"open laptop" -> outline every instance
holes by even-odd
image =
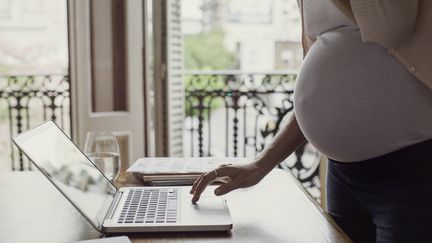
[[[199,204],[192,204],[189,192],[190,187],[124,187],[117,189],[88,158],[63,132],[54,122],[48,121],[13,138],[15,144],[48,179],[98,231],[111,233],[132,232],[181,231],[226,231],[232,229],[232,221],[225,201],[212,195],[200,199]]]

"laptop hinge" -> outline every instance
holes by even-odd
[[[113,202],[110,207],[106,215],[105,220],[107,220],[112,219],[112,218],[114,214],[115,210],[117,207],[123,194],[123,192],[122,191],[118,191],[115,195]]]

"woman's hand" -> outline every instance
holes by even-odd
[[[223,165],[212,171],[202,174],[194,183],[190,192],[193,195],[192,202],[195,203],[199,200],[201,194],[209,184],[215,181],[220,181],[224,183],[224,184],[215,189],[214,193],[219,196],[223,195],[236,189],[241,188],[249,187],[255,185],[262,180],[262,179],[267,173],[259,168],[255,163],[251,163],[251,164],[239,166]]]
[[[303,144],[307,141],[301,130],[294,115],[292,115],[285,126],[280,130],[272,141],[260,155],[251,164],[239,166],[225,165],[214,170],[203,174],[196,180],[190,192],[193,196],[192,201],[194,203],[198,201],[201,194],[208,185],[215,180],[224,182],[224,184],[215,189],[215,195],[223,195],[235,189],[249,187],[255,185],[278,164]]]

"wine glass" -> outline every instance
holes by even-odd
[[[115,134],[112,132],[108,132],[92,131],[87,133],[84,150],[87,155],[98,169],[111,181],[113,181],[119,171],[120,165],[120,157],[119,146]]]

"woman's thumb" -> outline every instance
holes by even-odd
[[[226,194],[230,192],[235,189],[237,188],[232,184],[234,183],[227,183],[225,184],[224,184],[215,189],[214,194],[218,196]]]

